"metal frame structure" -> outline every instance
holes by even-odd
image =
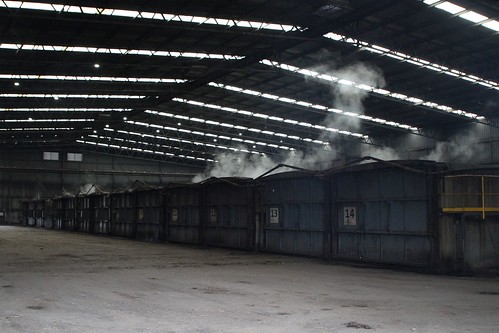
[[[499,102],[499,32],[494,29],[499,6],[489,1],[452,0],[462,11],[453,13],[446,11],[444,1],[401,0],[225,1],[170,1],[152,4],[134,0],[107,1],[97,8],[92,1],[2,1],[0,6],[0,142],[6,148],[79,149],[203,167],[216,160],[217,153],[234,150],[279,157],[286,150],[307,151],[323,147],[325,142],[334,147],[360,143],[378,146],[399,136],[416,135],[439,141],[447,139],[453,128],[477,122],[497,129],[495,110]],[[319,73],[315,78],[264,64],[264,60]],[[341,109],[342,98],[338,92],[347,85],[358,102]],[[212,82],[239,87],[248,93],[241,93],[213,86]],[[345,119],[353,115],[361,120],[345,128]],[[320,75],[339,77],[335,82],[322,81]],[[334,128],[339,132],[327,136],[324,127]],[[217,106],[211,109],[180,100]],[[463,18],[486,17],[481,21],[471,22]],[[332,116],[324,107],[342,111]],[[403,129],[394,124],[404,124],[417,130]],[[363,135],[356,138],[350,132]]]

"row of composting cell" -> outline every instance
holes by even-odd
[[[495,169],[458,171],[450,171],[441,163],[413,161],[378,162],[357,164],[321,172],[296,171],[273,174],[255,179],[237,178],[212,178],[197,184],[173,184],[160,188],[146,188],[117,192],[106,193],[99,190],[91,193],[25,202],[23,220],[25,225],[96,234],[104,234],[149,241],[173,242],[307,256],[364,263],[389,264],[417,267],[442,272],[473,272],[499,266],[499,178]]]

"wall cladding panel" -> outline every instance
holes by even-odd
[[[67,194],[73,194],[88,190],[93,183],[105,191],[128,188],[137,180],[156,186],[166,185],[170,182],[189,182],[191,177],[185,176],[161,175],[161,173],[195,174],[202,170],[193,167],[174,165],[162,162],[128,158],[88,152],[83,152],[83,162],[67,161],[67,152],[74,153],[78,151],[60,151],[48,148],[43,150],[26,151],[0,150],[0,192],[5,218],[1,223],[14,224],[20,223],[21,217],[21,208],[19,201],[30,200],[38,198],[50,198]],[[43,151],[59,151],[60,161],[49,161],[43,160]]]

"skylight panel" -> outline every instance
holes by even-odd
[[[342,79],[333,75],[322,74],[315,71],[303,69],[288,64],[284,64],[266,59],[260,61],[260,63],[269,66],[276,67],[280,69],[297,73],[326,81],[353,87],[370,92],[376,95],[380,95],[407,102],[416,105],[426,105],[422,99],[416,97],[412,97],[402,94],[388,91],[388,90],[379,88],[361,83],[348,80]],[[297,104],[302,106],[309,107],[309,103],[301,101],[300,102],[287,98],[279,98],[278,101],[288,102],[292,104]],[[454,109],[434,103],[432,103],[433,108],[445,110],[451,113]],[[473,119],[477,119],[478,115],[467,112],[462,115]],[[471,80],[475,81],[480,78],[471,75],[467,80]],[[356,116],[352,113],[343,113],[350,116]],[[259,96],[258,92],[253,92],[252,95]],[[434,70],[440,71],[439,67]],[[390,125],[394,125],[391,122]]]
[[[210,109],[218,110],[227,112],[240,114],[247,115],[257,118],[255,114],[251,112],[243,110],[239,110],[231,108],[228,108],[221,106],[216,106],[216,107],[212,104],[207,104],[197,101],[190,100],[178,98],[174,98],[173,101],[186,104],[193,105]],[[294,120],[277,117],[270,116],[266,119],[281,123],[285,123],[293,125],[298,126],[309,128],[308,123],[305,123]],[[272,135],[279,137],[287,137],[288,135],[281,133],[277,133],[269,132],[265,134],[273,133]],[[241,130],[247,130],[248,128],[241,126],[234,127]],[[366,135],[361,134],[361,137],[367,140],[369,137]],[[316,126],[320,126],[320,130],[326,128],[320,125],[314,125]],[[328,142],[321,142],[325,144]],[[155,112],[154,110],[150,112]],[[265,133],[266,131],[261,132]],[[226,110],[230,109],[230,111]]]
[[[27,119],[10,119],[0,120],[0,122],[7,123],[24,123],[49,122],[92,122],[96,120],[94,119],[73,119],[75,118],[67,119],[34,119],[31,118]]]
[[[122,130],[106,129],[106,131],[112,132],[116,132],[129,135],[144,137],[148,137],[161,140],[179,142],[180,140],[162,135],[156,135],[144,134]],[[184,143],[200,146],[204,146],[212,148],[218,148],[226,150],[230,149],[227,146],[218,144],[217,145],[196,141],[182,139],[181,141]],[[285,147],[284,150],[295,150],[289,147]],[[144,144],[151,146],[151,143],[144,142]],[[253,152],[256,154],[263,155],[263,153],[257,152]],[[132,121],[127,122],[131,124],[137,124]],[[242,149],[237,148],[239,152]]]
[[[443,2],[436,5],[435,6],[435,7],[450,13],[452,14],[456,14],[465,10],[466,9],[462,7],[447,1]]]
[[[459,17],[480,25],[486,28],[490,29],[494,31],[499,31],[499,22],[479,13],[469,10],[461,6],[455,4],[449,1],[440,2],[436,0],[424,0],[423,2],[426,4],[447,12],[453,15],[457,15]]]
[[[92,99],[142,99],[147,96],[141,95],[109,95],[87,94],[21,94],[3,93],[5,94],[0,94],[0,98],[50,98],[54,99],[65,98],[71,98]]]
[[[389,57],[424,68],[432,70],[440,73],[471,82],[477,84],[498,90],[499,90],[499,83],[474,76],[470,74],[438,64],[423,59],[399,52],[387,49],[389,51],[381,51],[381,47],[373,44],[358,40],[342,35],[330,32],[324,35],[324,37],[340,42],[347,43],[360,49],[361,50],[366,51],[384,56]],[[499,32],[499,22],[495,20],[496,28]],[[490,23],[491,27],[494,25],[493,21],[481,24],[484,25]]]
[[[24,127],[22,128],[0,128],[0,131],[8,132],[11,131],[59,131],[71,131],[76,129],[72,127]]]
[[[1,43],[0,45],[0,49],[8,49],[22,51],[43,51],[66,52],[84,53],[103,54],[131,55],[150,56],[156,56],[180,58],[214,59],[233,60],[239,60],[244,58],[244,56],[204,53],[185,52],[167,51],[148,50],[126,49],[104,48],[99,48],[83,46],[64,46],[44,45],[22,44]]]
[[[164,78],[144,78],[122,77],[114,77],[92,76],[77,76],[55,75],[48,75],[26,74],[0,74],[0,79],[19,80],[47,80],[70,81],[91,81],[114,82],[119,82],[142,83],[184,83],[188,81],[184,79]]]
[[[223,127],[234,128],[239,130],[252,132],[257,133],[264,133],[271,136],[279,136],[275,133],[270,131],[262,131],[261,129],[242,126],[225,123],[221,123],[208,120],[204,120],[203,122],[211,125]],[[144,111],[147,113],[170,118],[176,118],[176,115],[155,111],[149,110]],[[189,101],[176,98],[173,100],[182,103],[192,104],[198,106],[209,108],[213,108],[212,104],[199,105],[199,103],[189,103]],[[211,133],[193,132],[191,133],[195,134],[199,134],[219,139],[227,139],[227,137],[216,135]],[[267,115],[257,114],[251,114],[255,117],[260,118]],[[292,138],[298,141],[304,141],[304,139],[300,137],[294,137]],[[243,141],[238,138],[230,138],[231,140],[236,141]],[[186,120],[199,119],[197,118],[190,118],[184,116]],[[306,125],[306,123],[301,123],[303,127],[312,127]],[[179,129],[173,129],[176,131],[182,131]],[[296,120],[294,124],[299,124]],[[322,142],[323,144],[328,143],[326,142]],[[220,107],[216,109],[223,108]]]
[[[469,11],[459,15],[461,18],[465,19],[474,23],[477,23],[485,21],[487,19],[489,19],[485,16],[480,14],[473,11]]]
[[[48,11],[60,13],[65,12],[92,15],[98,15],[129,18],[134,19],[138,18],[143,19],[178,22],[194,24],[201,24],[214,25],[228,27],[238,27],[246,29],[259,30],[267,30],[284,32],[299,31],[305,30],[298,26],[293,25],[279,24],[268,22],[263,22],[227,19],[223,18],[210,18],[201,16],[181,15],[168,13],[146,12],[137,11],[133,10],[79,6],[56,4],[43,3],[19,1],[0,1],[0,8],[26,9],[31,10]]]
[[[98,146],[113,148],[123,150],[140,152],[179,158],[184,159],[196,160],[210,162],[215,162],[215,160],[207,158],[190,156],[191,155],[179,154],[178,155],[171,153],[157,150],[137,148],[138,147],[131,147],[127,146],[122,143],[119,145],[114,144],[91,141],[87,140],[76,140],[77,143]],[[90,138],[100,139],[110,141],[116,138],[101,136],[93,136]],[[136,141],[127,141],[134,144],[138,144],[146,146],[151,144],[146,142]],[[159,145],[154,145],[155,148],[171,148],[171,147]]]
[[[490,21],[483,23],[482,22],[482,26],[486,27],[497,32],[498,30],[499,32],[499,21],[495,20],[490,20]]]
[[[121,112],[130,111],[133,109],[115,108],[0,108],[0,111],[24,112]]]
[[[321,109],[327,112],[344,114],[346,116],[362,119],[361,114],[349,113],[348,114],[341,110],[324,106],[317,105],[319,110]],[[211,82],[208,85],[219,88],[234,91],[239,91],[230,86],[219,83]],[[413,127],[404,124],[395,123],[395,125],[391,125],[391,127],[406,129],[409,126],[410,130],[414,132],[420,131],[417,127]],[[300,106],[299,101],[287,103]],[[295,121],[289,119],[284,121],[288,123],[294,123]],[[373,118],[373,120],[367,120],[372,122],[375,120],[382,120],[378,118]],[[239,90],[240,94],[245,92],[243,90]],[[258,97],[263,97],[261,93]],[[315,108],[314,104],[311,108]],[[384,119],[383,121],[386,123]],[[378,123],[381,121],[377,121]]]

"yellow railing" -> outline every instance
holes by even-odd
[[[478,212],[482,214],[484,220],[487,212],[499,212],[499,176],[495,175],[458,175],[456,176],[448,176],[444,177],[441,187],[440,194],[440,204],[443,212],[451,213]]]

